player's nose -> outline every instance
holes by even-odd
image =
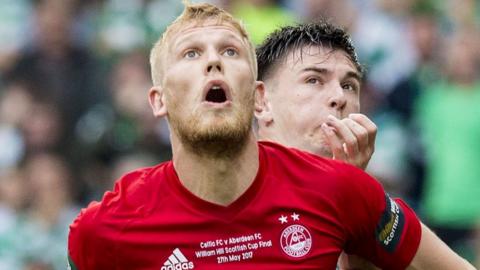
[[[343,88],[339,85],[332,87],[332,88],[329,94],[328,104],[330,108],[341,111],[342,110],[346,107],[347,101]]]
[[[220,55],[217,51],[211,50],[210,50],[206,53],[208,54],[207,57],[206,74],[209,74],[213,72],[223,72],[223,66]]]

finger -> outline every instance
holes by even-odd
[[[346,119],[342,119],[342,122],[347,125],[346,126],[350,128],[351,132],[353,133],[357,140],[359,151],[360,152],[364,151],[368,147],[369,143],[369,135],[367,129],[362,126],[358,123],[350,118],[344,118]]]
[[[346,148],[348,156],[352,158],[356,156],[359,152],[359,148],[358,144],[357,139],[353,133],[347,125],[337,118],[332,115],[330,115],[329,114],[327,123],[333,127],[334,127],[336,132],[339,136],[345,143]]]
[[[369,119],[368,117],[363,114],[357,113],[353,114],[350,114],[349,117],[351,119],[358,123],[362,126],[367,130],[369,139],[369,143],[373,146],[374,144],[377,132],[377,127],[374,122]]]
[[[321,128],[329,145],[333,155],[333,159],[337,159],[346,161],[346,154],[343,148],[343,144],[341,140],[332,127],[329,126],[325,123],[321,125]]]
[[[344,252],[342,252],[339,257],[338,260],[337,265],[339,269],[340,270],[347,269],[349,268],[348,259],[348,255]]]

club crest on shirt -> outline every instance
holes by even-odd
[[[306,255],[310,252],[312,245],[312,237],[309,231],[305,226],[298,224],[292,224],[285,228],[282,232],[280,237],[280,241],[281,247],[284,253],[289,256],[293,258],[298,258],[302,257]],[[283,224],[288,223],[288,217],[282,215],[278,220]],[[290,216],[293,221],[299,221],[300,217],[298,214],[294,213]]]

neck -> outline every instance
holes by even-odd
[[[269,129],[265,127],[259,127],[258,131],[257,132],[258,140],[261,141],[266,141],[273,142],[284,145],[288,147],[289,146],[281,136],[275,136],[275,134],[279,134],[279,132],[273,132]]]
[[[228,205],[234,201],[244,193],[252,183],[255,178],[259,167],[258,152],[258,148],[254,134],[251,131],[242,148],[233,155],[216,156],[202,155],[197,153],[192,149],[181,144],[177,138],[172,138],[173,156],[173,163],[180,180],[186,188],[201,199],[220,205]]]

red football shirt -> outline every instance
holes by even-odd
[[[107,192],[101,202],[94,202],[84,209],[70,227],[69,244],[69,257],[73,269],[85,270],[126,269],[164,270],[195,269],[335,269],[338,257],[342,250],[362,256],[384,269],[403,269],[407,267],[417,250],[421,235],[420,224],[413,211],[400,200],[392,200],[387,196],[379,183],[359,169],[344,163],[326,159],[275,144],[259,143],[259,170],[253,183],[237,200],[227,206],[220,206],[198,198],[183,186],[177,176],[172,162],[167,162],[151,168],[141,169],[126,175],[117,182],[113,192]]]

